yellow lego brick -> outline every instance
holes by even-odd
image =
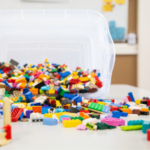
[[[0,103],[3,103],[3,100],[0,100]]]
[[[2,75],[0,73],[0,78],[2,78]]]
[[[46,79],[50,79],[50,76],[46,76]]]
[[[32,106],[26,106],[25,109],[30,110],[32,110]]]
[[[53,89],[51,89],[47,91],[49,92],[47,93],[51,94],[55,94],[55,90]]]
[[[94,78],[92,77],[91,76],[90,80],[94,85],[96,82]]]
[[[63,123],[63,127],[67,128],[72,127],[76,127],[81,124],[83,123],[81,121],[77,119],[78,120],[64,120]]]
[[[19,103],[16,104],[23,104],[26,108],[27,104],[28,103],[21,103],[23,102]]]
[[[140,100],[135,100],[135,102],[138,106],[140,104],[142,99],[138,99]]]
[[[43,117],[52,118],[53,114],[54,113],[47,113],[43,115],[45,116]]]
[[[79,79],[79,77],[80,76],[76,75],[71,76],[74,78],[72,79]]]
[[[23,101],[26,100],[25,96],[23,94],[22,99]]]
[[[125,4],[125,0],[116,0],[116,4]]]
[[[73,75],[70,75],[68,76],[61,81],[58,82],[60,83],[64,83],[64,85],[66,81],[68,81],[66,80],[72,76]]]
[[[105,4],[107,5],[103,5],[103,12],[110,11],[114,10],[113,9],[113,5],[109,4]]]
[[[33,84],[33,82],[31,82],[27,85],[32,86]]]
[[[87,77],[80,77],[79,80],[83,82],[88,81],[89,81],[89,78]]]
[[[104,0],[102,1],[108,3],[113,2],[113,0]]]
[[[74,113],[68,113],[63,115],[69,115],[71,117],[78,117],[78,114]]]
[[[98,104],[102,105],[106,105],[105,104],[104,102],[98,102]]]
[[[78,75],[78,72],[73,72],[72,75]]]
[[[31,69],[34,71],[37,71],[37,67],[35,67]]]
[[[66,88],[66,86],[65,85],[61,85],[61,87]]]
[[[61,104],[59,100],[56,100],[56,107],[62,106],[61,105]]]

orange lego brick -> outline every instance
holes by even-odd
[[[88,119],[90,117],[83,112],[79,112],[81,113],[79,115],[85,119]]]
[[[147,108],[142,108],[141,111],[145,112],[149,112],[149,109]]]
[[[122,111],[128,113],[128,114],[132,114],[132,110],[129,108],[121,108]]]
[[[20,86],[21,89],[22,87],[22,89],[26,87],[26,83],[22,83]]]
[[[19,78],[21,79],[17,79],[16,82],[19,83],[27,83],[26,79],[24,78]]]
[[[33,106],[32,109],[34,113],[41,113],[41,106]]]
[[[63,123],[63,127],[67,128],[72,127],[76,127],[80,124],[83,124],[81,123],[83,122],[78,119],[74,120],[64,120]]]
[[[43,80],[44,77],[46,77],[46,75],[42,74],[38,77],[38,78],[42,80]]]
[[[37,95],[38,93],[38,88],[34,88],[36,89],[29,89],[29,91],[31,91],[33,95]]]

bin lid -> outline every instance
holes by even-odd
[[[90,69],[88,70],[97,69],[101,74],[100,79],[103,83],[103,87],[95,93],[91,94],[84,94],[83,96],[86,98],[105,98],[108,94],[111,82],[111,78],[115,60],[115,51],[114,44],[110,35],[108,25],[106,20],[103,15],[98,12],[91,10],[52,10],[46,9],[44,10],[1,10],[0,13],[0,61],[9,62],[11,58],[17,61],[21,64],[19,65],[30,64],[35,64],[42,63],[47,58],[50,63],[57,63],[62,64],[64,63],[74,69],[78,66],[84,69]]]

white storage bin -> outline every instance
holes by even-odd
[[[31,64],[35,64],[42,63],[47,58],[50,63],[64,63],[71,67],[74,69],[78,66],[88,70],[97,69],[101,74],[100,80],[103,82],[103,87],[95,93],[91,94],[84,94],[84,97],[93,98],[104,98],[107,96],[111,82],[111,78],[115,60],[115,50],[113,42],[109,32],[108,25],[104,17],[99,13],[95,11],[89,10],[6,10],[0,12],[0,61],[8,62],[12,59],[16,60],[22,65],[26,63]]]

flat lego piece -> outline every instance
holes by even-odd
[[[142,130],[142,125],[135,125],[133,126],[121,126],[120,128],[125,131],[139,130]]]
[[[23,109],[21,108],[14,108],[11,114],[11,121],[14,122],[18,121],[19,118],[23,111]]]
[[[48,125],[53,126],[58,124],[58,120],[57,119],[49,118],[44,118],[43,121],[43,125]]]
[[[129,120],[138,120],[138,115],[136,114],[129,114],[128,116]]]
[[[109,125],[116,126],[124,126],[125,124],[125,120],[116,118],[105,118],[107,119],[102,119],[101,122],[103,122]]]
[[[72,127],[76,127],[80,124],[82,124],[82,122],[81,121],[77,119],[78,120],[64,120],[63,123],[63,127],[67,128]]]
[[[97,130],[101,130],[110,129],[115,129],[116,127],[117,126],[113,126],[107,125],[108,124],[101,122],[102,123],[98,123],[100,122],[96,123],[97,127]]]

